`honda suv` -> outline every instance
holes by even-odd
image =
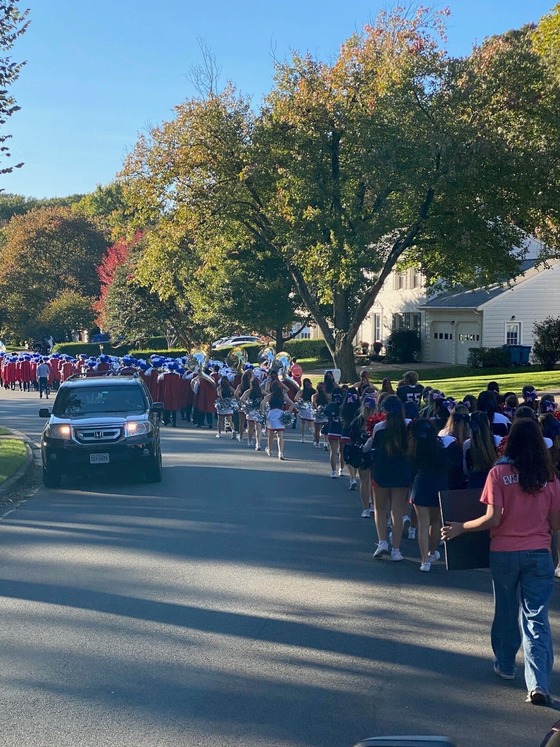
[[[135,376],[102,376],[87,378],[72,377],[60,386],[51,409],[41,408],[38,415],[49,419],[42,435],[41,446],[44,485],[50,488],[59,486],[63,474],[80,474],[87,470],[95,472],[112,466],[143,470],[148,482],[160,482],[162,477],[162,462],[160,442],[159,414],[163,408],[162,403],[153,403],[149,392],[141,379]]]

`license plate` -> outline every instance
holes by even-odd
[[[90,464],[105,464],[109,463],[109,453],[97,453],[95,454],[90,454]]]

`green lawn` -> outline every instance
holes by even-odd
[[[11,434],[11,431],[8,429],[4,427],[0,426],[0,436],[9,435]]]
[[[544,371],[538,366],[492,369],[473,369],[465,367],[436,366],[419,370],[420,382],[425,385],[432,385],[443,391],[446,395],[461,398],[468,393],[477,394],[487,387],[489,381],[498,381],[501,392],[510,391],[520,394],[524,384],[532,384],[539,392],[552,391],[560,391],[560,370]],[[378,386],[385,377],[389,378],[395,387],[405,370],[414,370],[414,363],[396,368],[390,365],[385,366],[377,364],[374,368],[368,368],[371,381]],[[310,360],[302,363],[304,370],[333,367],[331,362]],[[323,378],[319,375],[310,375],[314,385]]]
[[[0,484],[15,473],[24,463],[26,455],[26,450],[24,442],[19,439],[0,439]]]

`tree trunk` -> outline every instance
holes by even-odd
[[[283,332],[283,328],[282,327],[275,329],[275,339],[276,351],[277,353],[283,350],[284,340]]]
[[[358,380],[358,376],[354,357],[353,344],[353,339],[348,336],[347,333],[339,332],[336,339],[334,355],[335,366],[341,370],[341,383],[353,384]]]

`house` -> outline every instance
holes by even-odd
[[[391,273],[362,326],[355,342],[365,341],[371,343],[377,340],[385,342],[393,329],[406,328],[419,330],[421,338],[421,361],[466,365],[470,347],[500,347],[506,344],[531,346],[533,342],[533,324],[550,316],[560,316],[560,260],[551,260],[545,266],[537,260],[541,248],[539,242],[530,238],[525,259],[521,264],[521,274],[508,283],[494,285],[488,288],[466,291],[462,289],[433,297],[428,295],[420,273],[413,269]]]

